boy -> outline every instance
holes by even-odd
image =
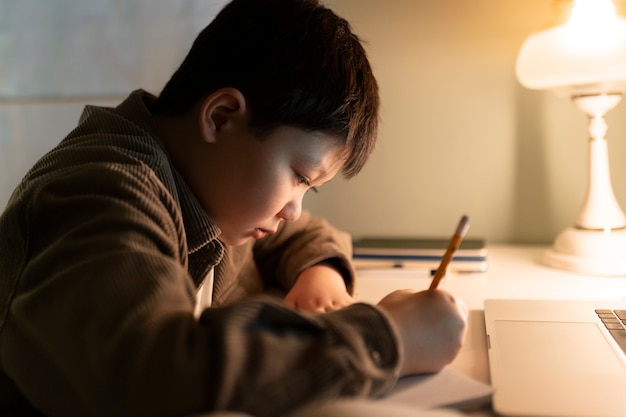
[[[455,357],[462,342],[466,317],[462,305],[444,291],[391,293],[376,306],[353,303],[349,237],[301,210],[304,193],[329,181],[340,171],[348,178],[359,172],[374,146],[378,114],[378,89],[362,46],[345,21],[313,0],[233,0],[197,38],[183,63],[157,98],[139,89],[116,108],[86,107],[77,128],[30,170],[13,194],[0,220],[0,409],[11,415],[88,416],[176,416],[219,410],[245,411],[256,416],[280,416],[306,405],[343,396],[374,396],[386,391],[400,375],[438,371]],[[265,294],[285,293],[285,300]]]

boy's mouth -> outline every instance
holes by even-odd
[[[276,231],[269,230],[261,228],[255,228],[252,236],[255,239],[260,239],[268,235],[276,233]]]

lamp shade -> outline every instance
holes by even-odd
[[[610,0],[571,0],[561,12],[566,14],[559,24],[532,34],[524,42],[517,57],[516,68],[516,75],[521,84],[527,88],[552,90],[569,95],[609,92],[619,92],[626,91],[626,20],[618,14],[614,3]]]

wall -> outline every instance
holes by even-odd
[[[197,33],[208,23],[227,0],[0,0],[0,207],[5,204],[17,183],[34,162],[64,137],[76,125],[84,104],[117,105],[130,91],[140,88],[157,93],[184,57]]]
[[[339,178],[307,197],[305,206],[355,235],[450,235],[461,213],[472,218],[469,235],[486,237],[491,242],[548,243],[562,229],[572,223],[582,203],[587,179],[587,141],[585,116],[566,99],[547,93],[522,88],[514,77],[514,59],[524,38],[550,20],[552,0],[329,0],[325,2],[348,20],[365,43],[380,86],[382,102],[381,130],[377,149],[360,175],[348,182]],[[45,8],[36,0],[0,0],[0,115],[0,205],[33,161],[61,139],[75,124],[84,101],[116,104],[128,91],[140,87],[156,92],[174,69],[197,33],[224,2],[195,0],[114,0],[105,3],[94,0],[47,0]],[[613,184],[618,201],[626,208],[626,104],[622,103],[610,113],[608,137]]]
[[[449,235],[461,214],[468,214],[472,220],[469,235],[482,236],[493,242],[549,243],[560,230],[572,224],[582,204],[587,180],[587,150],[586,117],[567,100],[548,92],[530,91],[520,86],[514,75],[514,64],[517,52],[526,36],[548,22],[552,16],[552,0],[449,0],[433,1],[397,0],[386,2],[374,0],[329,0],[330,5],[352,22],[354,29],[366,42],[380,86],[382,98],[382,125],[377,150],[361,174],[348,182],[339,180],[322,188],[320,193],[308,197],[308,207],[356,235],[388,234],[397,235]],[[609,114],[608,140],[613,183],[618,200],[626,208],[626,104],[622,103]]]

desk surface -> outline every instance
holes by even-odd
[[[483,302],[487,298],[562,299],[595,299],[600,300],[611,299],[626,300],[626,277],[593,276],[554,269],[543,265],[541,259],[548,246],[488,245],[488,271],[481,273],[448,274],[442,281],[439,287],[456,295],[466,303],[470,311],[467,335],[464,346],[451,366],[469,376],[483,382],[489,383],[487,352],[485,341],[485,330],[483,318]],[[427,271],[395,269],[391,270],[362,270],[358,272],[357,299],[375,303],[392,290],[410,288],[418,290],[427,289],[430,282],[430,277]],[[487,410],[474,415],[492,415]]]

